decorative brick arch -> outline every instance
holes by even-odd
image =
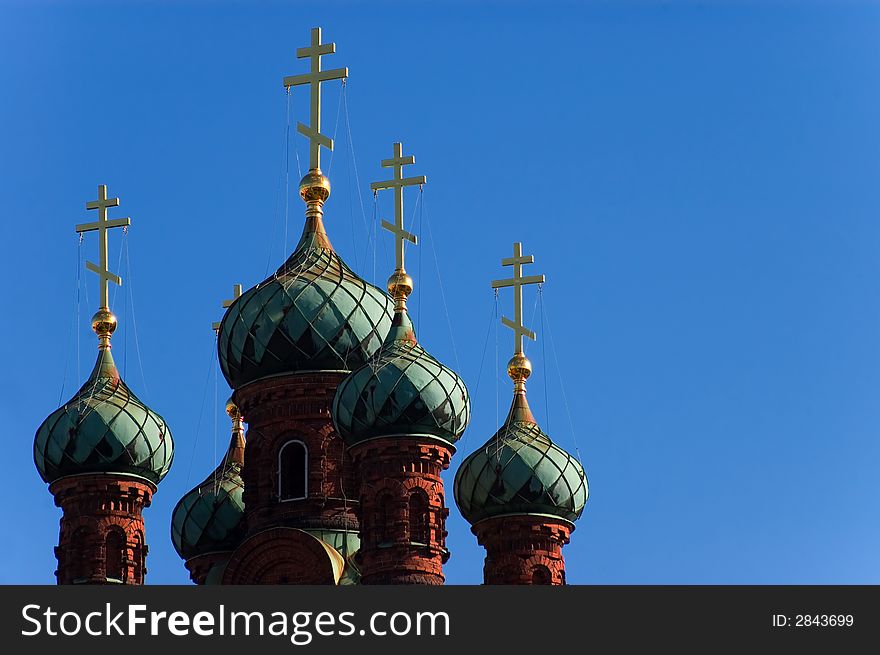
[[[118,525],[110,524],[104,532],[103,544],[104,556],[104,576],[109,580],[124,582],[127,576],[126,563],[128,556],[128,538],[123,528]]]
[[[540,564],[534,564],[531,568],[532,577],[531,584],[534,585],[548,585],[553,584],[553,575],[549,566],[542,563]]]
[[[96,525],[89,525],[95,521],[80,521],[76,527],[69,528],[69,536],[63,535],[61,541],[65,544],[65,548],[57,547],[59,566],[59,571],[66,571],[68,582],[75,583],[86,580],[90,577],[92,569],[87,559],[99,534]]]
[[[378,496],[387,493],[397,498],[404,496],[407,493],[409,486],[406,482],[393,478],[381,478],[371,483],[364,483],[361,491],[371,496]]]
[[[431,511],[429,501],[429,494],[419,486],[415,485],[410,488],[408,495],[407,520],[408,520],[408,536],[410,543],[421,543],[426,544],[430,542],[431,538]]]
[[[223,584],[299,584],[330,585],[337,584],[345,564],[344,558],[333,548],[313,535],[296,528],[275,527],[258,533],[245,540],[231,555],[223,576]]]
[[[419,477],[408,477],[400,483],[403,490],[407,493],[414,489],[420,489],[429,499],[433,496],[437,495],[437,489],[432,480]]]

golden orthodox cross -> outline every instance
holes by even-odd
[[[534,256],[523,256],[521,242],[515,242],[513,246],[514,252],[512,258],[502,258],[502,266],[513,266],[514,274],[512,279],[492,281],[492,288],[514,286],[514,307],[515,317],[513,321],[506,317],[502,317],[502,323],[514,331],[515,339],[515,354],[523,354],[523,335],[535,341],[535,333],[525,327],[522,322],[522,286],[529,284],[539,284],[545,281],[544,275],[522,276],[522,265],[534,263]]]
[[[409,241],[413,244],[417,245],[417,237],[404,229],[404,215],[403,188],[407,186],[422,185],[426,183],[426,176],[421,176],[402,178],[403,166],[414,164],[415,160],[414,156],[402,156],[402,143],[393,143],[393,158],[381,160],[381,166],[387,168],[393,168],[393,180],[371,183],[371,189],[375,191],[393,188],[395,193],[395,223],[393,224],[383,219],[382,224],[383,228],[393,233],[395,237],[395,252],[396,270],[404,270],[404,241]]]
[[[242,284],[235,284],[233,287],[233,295],[232,299],[224,300],[222,302],[222,307],[227,308],[231,306],[235,300],[239,298],[242,294]],[[220,326],[222,322],[212,322],[212,328],[215,332],[219,331]]]
[[[320,147],[323,146],[332,151],[333,147],[332,139],[320,133],[321,121],[321,82],[338,79],[345,79],[348,75],[348,67],[322,71],[321,66],[321,56],[335,53],[335,43],[321,44],[321,27],[311,29],[311,46],[302,48],[298,48],[296,54],[297,58],[311,58],[311,73],[285,77],[283,81],[285,87],[309,84],[311,89],[310,110],[310,126],[298,123],[297,130],[310,139],[310,169],[320,169]]]
[[[86,210],[98,209],[99,213],[97,222],[76,225],[75,230],[79,233],[98,230],[99,236],[99,250],[100,264],[96,265],[91,262],[86,261],[86,267],[100,276],[100,297],[101,307],[109,310],[109,302],[108,283],[111,281],[120,286],[122,282],[120,277],[110,272],[108,268],[108,242],[107,231],[111,228],[129,226],[131,222],[128,217],[111,220],[107,220],[107,211],[109,207],[119,206],[119,198],[107,198],[107,185],[98,185],[98,200],[86,202]]]

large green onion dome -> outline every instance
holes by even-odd
[[[558,446],[538,426],[526,400],[524,381],[531,369],[526,359],[520,355],[512,360],[508,370],[517,382],[515,374],[520,376],[521,382],[517,387],[509,414],[503,425],[483,446],[466,458],[457,471],[454,483],[454,493],[457,505],[465,519],[472,524],[492,517],[515,515],[547,515],[573,522],[580,517],[588,498],[587,480],[582,466],[574,457]]]
[[[42,479],[48,484],[62,477],[87,473],[108,473],[134,475],[158,485],[170,469],[173,458],[173,444],[171,432],[163,419],[138,399],[121,378],[111,354],[110,337],[117,325],[115,315],[102,308],[93,319],[93,328],[99,337],[99,353],[94,369],[86,382],[70,400],[47,417],[37,431],[34,444],[34,460]]]
[[[321,370],[352,370],[360,366],[379,348],[391,322],[392,301],[382,290],[368,283],[352,272],[333,249],[323,226],[321,205],[329,193],[329,183],[323,175],[312,171],[303,180],[300,191],[308,205],[306,222],[302,236],[292,255],[273,275],[240,296],[229,308],[222,321],[218,336],[218,349],[221,368],[229,384],[236,389],[252,381],[272,375]]]
[[[349,446],[374,438],[386,436],[432,436],[452,444],[460,438],[469,421],[470,409],[469,396],[464,383],[456,373],[436,360],[417,342],[413,326],[405,307],[405,297],[412,288],[412,280],[403,273],[401,279],[396,272],[389,281],[389,290],[398,300],[392,325],[380,349],[365,363],[350,374],[339,386],[333,402],[332,413],[337,430]],[[398,293],[401,286],[407,293]]]
[[[227,405],[227,412],[233,420],[232,434],[229,446],[219,466],[202,482],[190,491],[179,501],[172,514],[171,534],[174,547],[182,559],[186,560],[209,553],[231,551],[237,546],[241,538],[242,518],[244,514],[243,489],[244,485],[241,473],[244,461],[245,443],[241,415],[237,407],[230,401]]]

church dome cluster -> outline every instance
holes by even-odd
[[[448,507],[443,478],[471,418],[470,394],[462,377],[430,354],[418,340],[406,303],[415,286],[405,267],[405,244],[419,242],[404,226],[404,187],[424,186],[426,176],[404,177],[403,167],[416,161],[394,142],[392,158],[380,160],[392,178],[371,184],[372,191],[394,191],[394,221],[380,224],[394,236],[395,263],[385,291],[356,275],[333,249],[322,219],[331,184],[320,168],[321,148],[332,148],[332,140],[320,131],[320,83],[347,78],[347,69],[322,70],[321,57],[335,52],[335,44],[321,43],[321,30],[314,28],[310,46],[298,49],[297,56],[311,59],[311,73],[284,78],[285,87],[308,85],[311,91],[311,124],[298,127],[310,140],[309,168],[298,189],[306,208],[302,237],[285,262],[268,278],[222,305],[228,309],[215,328],[220,369],[233,391],[226,408],[233,425],[227,450],[210,474],[181,497],[172,511],[170,530],[174,547],[196,584],[444,584]],[[58,580],[65,583],[143,582],[145,549],[142,511],[173,464],[173,441],[164,419],[138,399],[119,376],[109,344],[117,323],[108,306],[107,283],[122,281],[107,269],[107,228],[127,226],[129,219],[107,220],[106,209],[119,204],[103,188],[87,208],[100,210],[99,222],[77,226],[77,231],[100,231],[101,265],[87,264],[101,278],[101,306],[92,323],[100,341],[97,364],[82,388],[38,428],[33,446],[37,469],[63,511]],[[513,257],[501,261],[515,270],[512,279],[493,282],[492,287],[514,287],[515,319],[501,319],[515,334],[514,356],[507,368],[515,388],[509,416],[493,436],[465,459],[455,474],[454,499],[487,554],[484,576],[487,583],[564,584],[562,550],[588,499],[587,481],[582,464],[540,429],[526,401],[525,383],[532,370],[523,350],[523,337],[536,338],[522,323],[522,286],[544,282],[543,276],[522,276],[522,265],[534,262],[516,242]]]
[[[101,341],[97,362],[88,379],[71,399],[47,417],[37,431],[34,444],[35,465],[44,481],[50,483],[62,477],[90,473],[111,473],[138,476],[158,485],[168,472],[173,460],[173,444],[171,432],[163,418],[138,399],[121,378],[110,351],[110,336],[116,328],[116,319],[108,310],[101,310],[95,315],[93,326]]]

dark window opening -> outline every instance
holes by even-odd
[[[299,441],[288,441],[281,449],[279,453],[279,501],[302,499],[307,496],[307,451],[305,445]]]
[[[90,573],[86,559],[86,551],[89,532],[87,528],[83,527],[79,527],[74,532],[71,539],[71,544],[68,555],[69,559],[68,567],[70,572],[71,582],[85,579],[89,577]]]
[[[107,579],[123,580],[123,565],[125,542],[124,537],[118,532],[114,530],[108,533],[105,540],[105,575]]]
[[[430,525],[427,500],[422,493],[416,492],[410,495],[409,502],[409,525],[410,541],[418,543],[428,543],[430,539],[429,533]]]
[[[392,506],[393,500],[390,495],[385,494],[380,497],[377,503],[375,518],[375,533],[376,543],[379,544],[391,541],[391,533],[392,535],[391,523],[393,519],[392,512]]]
[[[540,566],[533,568],[532,577],[532,585],[551,585],[551,578],[549,570],[545,567]]]

